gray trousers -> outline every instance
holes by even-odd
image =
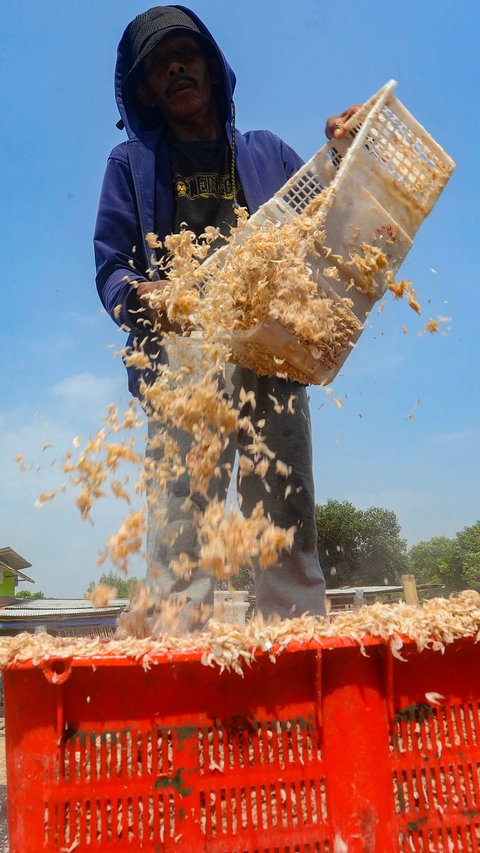
[[[314,490],[312,468],[311,428],[306,388],[300,384],[272,377],[262,377],[245,368],[237,367],[231,369],[226,391],[237,407],[240,388],[255,392],[256,406],[253,415],[255,422],[265,418],[265,426],[262,431],[269,449],[275,453],[275,457],[292,468],[288,479],[275,471],[275,461],[270,465],[265,480],[268,490],[258,475],[252,474],[241,479],[237,477],[237,490],[241,498],[241,511],[248,517],[258,502],[263,501],[265,514],[281,528],[297,527],[291,552],[282,552],[276,565],[265,569],[254,566],[255,587],[257,611],[268,619],[277,613],[282,619],[307,613],[323,615],[325,611],[325,583],[317,552],[317,534],[314,515]],[[203,604],[213,606],[215,578],[209,573],[195,568],[188,579],[178,577],[168,568],[170,561],[184,552],[195,560],[199,553],[195,516],[205,508],[205,497],[194,493],[189,507],[185,507],[185,500],[190,494],[189,476],[187,472],[177,481],[170,484],[167,494],[149,498],[147,549],[147,576],[154,595],[164,600],[171,594],[181,596],[188,608],[196,609]],[[234,463],[235,452],[248,456],[249,438],[242,432],[231,438],[220,463]],[[224,501],[231,477],[225,472],[221,477],[211,481],[209,496]],[[191,435],[178,430],[171,431],[185,456],[191,445]],[[149,444],[159,427],[155,420],[149,420]],[[147,454],[158,460],[160,451],[147,447]],[[241,414],[250,414],[245,407]],[[287,485],[289,494],[284,500]],[[288,405],[292,395],[296,398]]]

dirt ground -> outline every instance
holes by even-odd
[[[0,853],[8,853],[7,821],[6,806],[6,779],[5,756],[5,725],[4,718],[0,716]]]

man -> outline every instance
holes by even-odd
[[[126,30],[119,44],[115,78],[117,104],[129,141],[116,147],[110,155],[102,190],[95,237],[98,293],[105,307],[117,323],[130,329],[128,347],[145,338],[145,314],[165,331],[172,329],[164,312],[153,317],[147,300],[152,291],[160,292],[165,282],[148,278],[152,251],[144,239],[148,232],[157,233],[162,241],[166,234],[178,232],[183,222],[199,236],[208,225],[217,226],[224,235],[236,221],[235,206],[246,206],[251,213],[272,196],[301,165],[301,158],[279,138],[266,130],[242,134],[235,130],[233,96],[235,77],[213,37],[195,14],[181,6],[162,6],[138,15]],[[260,377],[246,369],[236,367],[233,373],[233,396],[241,387],[256,394],[255,419],[265,419],[266,442],[279,459],[285,459],[292,468],[290,495],[284,500],[285,480],[272,470],[267,475],[267,492],[257,476],[247,477],[241,483],[242,510],[248,517],[259,500],[264,500],[265,511],[279,527],[297,527],[292,553],[283,553],[277,566],[255,572],[257,609],[268,618],[276,613],[283,617],[324,613],[325,584],[317,555],[311,449],[311,436],[306,387],[272,377]],[[168,568],[170,559],[182,552],[197,556],[194,512],[202,503],[187,511],[184,506],[190,490],[185,477],[173,486],[166,500],[166,526],[161,530],[150,507],[148,539],[148,575],[155,578],[159,595],[182,594],[190,606],[213,605],[213,579],[210,574],[195,570],[189,579],[178,580]],[[340,135],[347,113],[327,121],[327,135]],[[139,397],[141,374],[134,366],[128,369],[130,391]],[[151,335],[145,346],[148,353],[158,348],[158,339]],[[186,454],[188,450],[188,436],[176,436]],[[241,435],[237,441],[242,453],[249,453]],[[294,395],[295,413],[288,412],[287,402]],[[147,370],[142,379],[153,381]],[[149,435],[155,434],[151,423]]]

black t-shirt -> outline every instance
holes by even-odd
[[[233,195],[231,169],[231,151],[225,139],[188,142],[167,140],[168,152],[173,182],[174,204],[174,220],[172,224],[172,233],[178,233],[183,223],[199,237],[207,225],[218,227],[224,236],[228,235],[230,226],[235,225],[237,220],[234,208],[247,205],[237,174],[236,179],[237,198],[235,202]]]

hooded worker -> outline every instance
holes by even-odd
[[[148,294],[164,286],[157,271],[151,275],[151,249],[144,237],[153,231],[162,241],[168,234],[178,232],[183,222],[199,236],[207,226],[217,226],[224,235],[236,221],[235,208],[242,204],[250,214],[271,197],[302,164],[301,158],[282,140],[269,131],[239,132],[235,127],[234,94],[235,76],[208,29],[192,11],[180,6],[160,6],[138,15],[126,29],[119,44],[115,76],[115,92],[121,119],[118,126],[126,129],[128,140],[115,148],[109,158],[101,195],[95,238],[98,292],[104,306],[116,323],[130,330],[128,347],[145,340]],[[324,612],[324,581],[317,555],[310,426],[306,389],[299,384],[274,377],[260,377],[245,368],[236,368],[236,385],[255,392],[257,418],[265,418],[266,443],[279,459],[287,459],[292,468],[290,494],[284,501],[285,481],[272,471],[267,476],[267,492],[257,476],[244,478],[241,485],[243,511],[248,517],[260,499],[266,511],[280,527],[297,526],[294,547],[274,568],[256,571],[257,608],[267,617],[275,613],[285,616]],[[167,523],[181,530],[172,547],[172,536],[161,536],[151,514],[149,521],[148,564],[161,579],[161,594],[182,593],[194,604],[213,604],[213,576],[195,571],[189,580],[174,578],[167,566],[176,553],[188,553],[194,560],[198,553],[193,515],[183,508],[190,491],[187,480],[176,482],[164,508]],[[134,395],[141,396],[141,378],[148,383],[153,376],[129,366],[129,388]],[[146,352],[158,351],[158,337],[147,337]],[[163,330],[170,329],[166,315],[160,315]],[[287,403],[294,395],[295,411]]]

